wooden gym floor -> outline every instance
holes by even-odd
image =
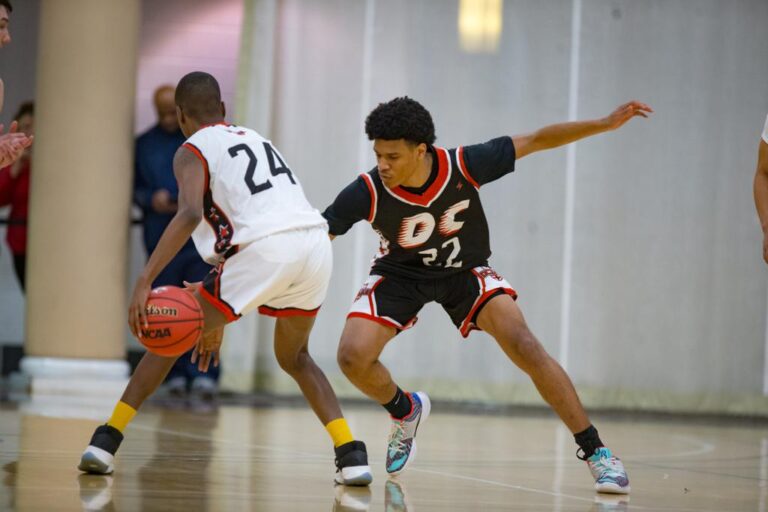
[[[147,405],[130,425],[116,461],[116,472],[110,477],[79,474],[75,466],[95,426],[109,413],[110,405],[66,404],[61,398],[47,405],[23,400],[0,403],[0,510],[31,511],[203,511],[463,511],[486,510],[542,511],[765,511],[768,503],[768,429],[765,422],[598,416],[593,418],[605,442],[625,461],[633,491],[629,498],[595,494],[587,466],[575,458],[573,439],[550,414],[524,412],[507,415],[484,415],[441,412],[440,404],[434,404],[431,417],[420,427],[416,462],[396,480],[388,480],[383,465],[389,422],[384,410],[352,404],[344,408],[354,432],[367,443],[375,480],[369,489],[333,487],[333,455],[328,435],[306,406],[283,402],[268,408],[236,404],[212,407],[154,402]]]

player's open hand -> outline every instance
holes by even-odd
[[[144,278],[139,277],[135,283],[132,295],[129,303],[128,320],[129,327],[133,335],[139,338],[141,334],[141,327],[148,328],[146,309],[146,304],[151,290],[151,286]]]
[[[647,118],[649,113],[653,113],[653,109],[649,106],[641,102],[633,100],[616,108],[613,112],[603,119],[606,125],[609,130],[614,130],[620,127],[632,118],[637,116]]]
[[[199,339],[196,347],[192,352],[191,361],[194,365],[197,361],[198,369],[202,372],[207,372],[212,361],[216,368],[219,364],[219,351],[223,338],[224,326],[205,333]]]

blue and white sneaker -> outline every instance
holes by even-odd
[[[391,475],[396,475],[403,471],[414,458],[416,453],[415,435],[419,426],[429,415],[431,407],[430,401],[426,393],[420,391],[409,395],[412,403],[412,411],[402,419],[392,419],[392,428],[389,436],[386,463],[386,471]]]
[[[595,480],[595,490],[602,493],[621,494],[628,494],[630,491],[629,481],[626,472],[620,459],[614,457],[611,451],[606,447],[602,447],[597,449],[593,455],[589,457],[586,461]]]

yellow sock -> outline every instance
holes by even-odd
[[[335,447],[338,447],[349,442],[354,441],[351,431],[344,417],[342,417],[331,421],[325,427],[332,439]]]
[[[117,429],[122,433],[133,418],[137,412],[134,408],[122,401],[119,401],[115,407],[112,415],[107,422],[107,424]]]

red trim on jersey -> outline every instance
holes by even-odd
[[[206,158],[203,156],[201,151],[195,146],[189,142],[185,142],[182,146],[192,152],[200,161],[203,166],[204,170],[205,178],[205,191],[208,191],[210,187],[210,176],[208,163]]]
[[[273,308],[263,305],[258,308],[259,313],[267,316],[276,317],[292,317],[297,316],[310,317],[314,317],[318,314],[320,307],[310,310],[306,310],[298,308]]]
[[[388,327],[392,327],[399,331],[406,329],[408,327],[403,327],[392,321],[369,314],[360,312],[351,312],[347,315],[347,319],[355,317],[360,318],[366,319],[374,322]]]
[[[480,298],[476,301],[471,310],[463,322],[460,328],[461,335],[466,338],[472,330],[483,330],[471,321],[477,310],[500,291],[502,291],[516,300],[518,296],[516,291],[511,288],[496,288],[483,293]]]
[[[203,166],[205,176],[204,193],[204,197],[210,195],[211,205],[217,215],[223,216],[226,221],[226,225],[232,229],[229,238],[230,242],[234,235],[234,225],[220,206],[213,201],[212,194],[210,187],[210,175],[209,166],[207,160],[199,149],[189,142],[185,142],[182,146],[191,151],[201,162]],[[218,228],[220,224],[215,224],[213,219],[209,217],[209,212],[203,211],[203,217],[214,232],[214,237],[216,241],[214,245],[214,252],[218,254],[226,254],[234,248],[234,252],[229,253],[229,257],[239,251],[239,245],[227,245],[223,251],[218,251],[216,247],[220,241],[220,237]],[[224,123],[216,123],[219,124],[226,124]]]
[[[448,154],[446,150],[442,148],[435,147],[435,155],[438,161],[438,176],[429,188],[421,194],[416,194],[409,192],[400,186],[394,188],[389,190],[397,197],[407,202],[416,204],[427,208],[444,189],[450,177]]]
[[[208,302],[223,314],[229,322],[236,321],[239,317],[226,302],[210,293],[203,287],[199,287],[199,290],[201,297],[205,298]],[[218,278],[217,276],[216,289],[216,293],[219,294],[219,287]]]
[[[370,212],[369,210],[368,222],[372,223],[375,217],[377,209],[377,199],[376,190],[371,178],[366,172],[361,175],[369,191],[371,199]]]
[[[464,159],[463,150],[463,145],[457,149],[457,160],[460,172],[468,182],[472,184],[475,189],[479,189],[480,185],[472,177],[469,173]]]

